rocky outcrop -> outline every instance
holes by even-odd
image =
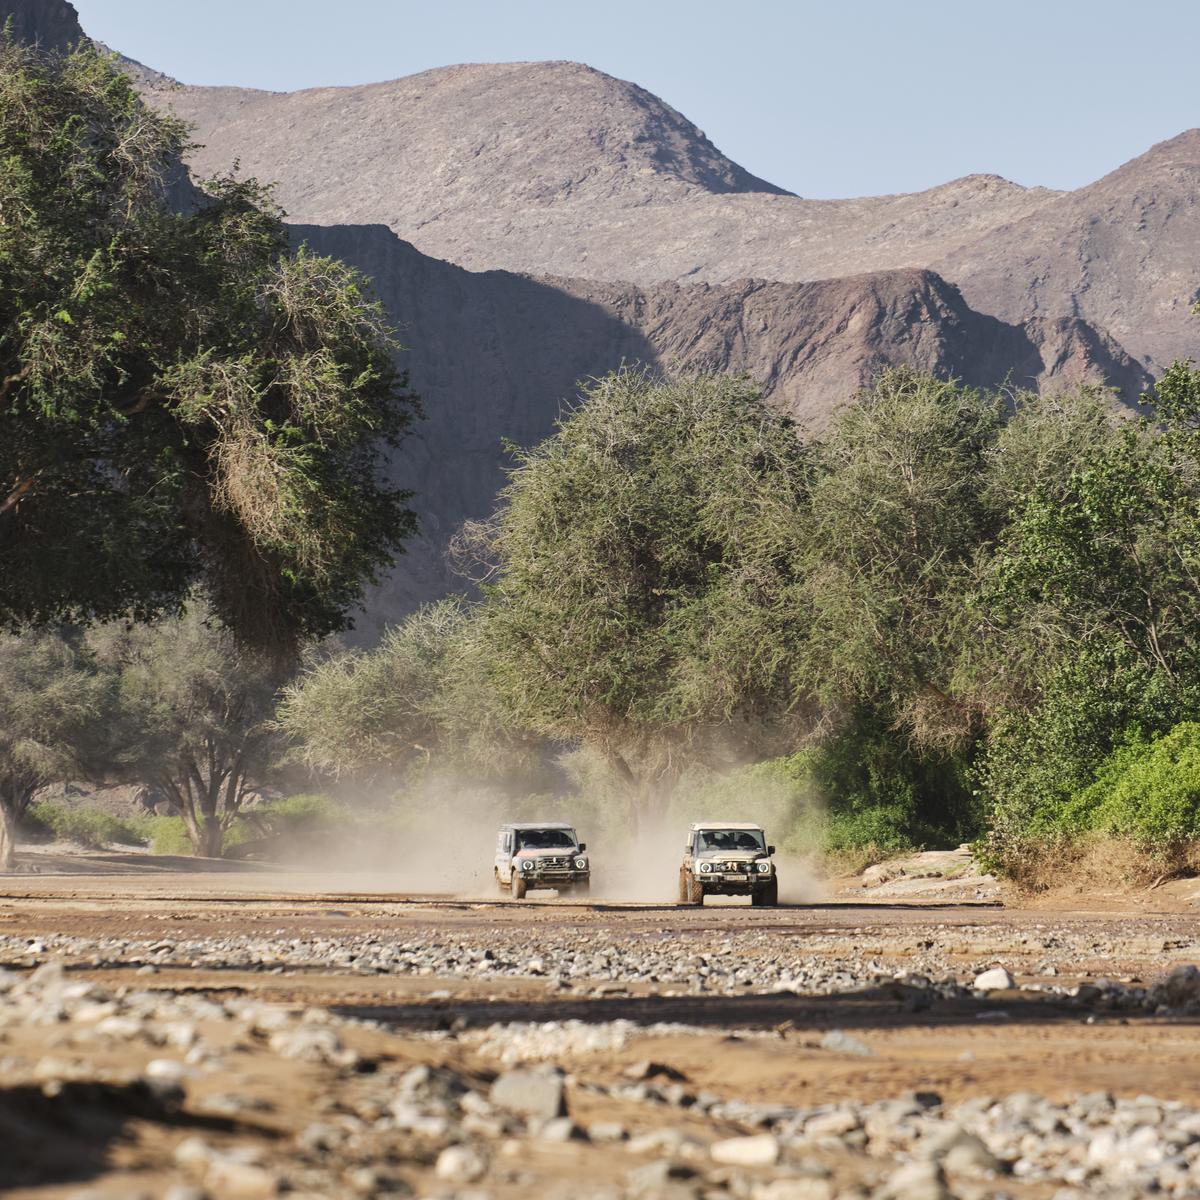
[[[1153,369],[1196,352],[1200,325],[1189,316],[1200,278],[1192,248],[1200,241],[1200,131],[1165,142],[1090,186],[1068,193],[1019,186],[993,175],[973,175],[917,194],[819,201],[788,195],[746,174],[674,110],[635,86],[573,63],[518,63],[446,68],[375,86],[280,94],[231,89],[179,88],[154,93],[195,125],[203,147],[193,161],[203,174],[225,169],[236,158],[255,176],[278,180],[281,203],[298,219],[320,223],[381,222],[425,252],[469,267],[650,284],[665,281],[727,283],[744,277],[796,282],[912,267],[932,269],[961,287],[972,308],[1009,320],[1081,318],[1106,331]]]
[[[452,574],[444,551],[462,520],[487,516],[504,481],[504,440],[528,446],[550,434],[561,411],[577,396],[578,382],[627,363],[748,372],[763,383],[769,400],[814,430],[885,365],[906,365],[982,386],[1042,387],[1052,382],[1117,380],[1132,399],[1148,380],[1143,370],[1101,335],[1077,320],[1015,325],[973,311],[955,288],[930,271],[896,271],[799,285],[750,280],[724,285],[665,285],[649,288],[566,279],[539,279],[500,271],[474,273],[422,254],[381,226],[295,227],[295,238],[368,272],[409,348],[403,359],[428,415],[396,461],[397,479],[416,493],[422,532],[391,577],[371,598],[362,634],[463,583]]]
[[[0,0],[0,29],[11,20],[13,33],[17,40],[40,44],[45,48],[67,49],[85,38],[74,6],[65,0]]]

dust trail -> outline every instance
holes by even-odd
[[[507,896],[495,883],[494,863],[498,826],[509,821],[566,821],[574,825],[592,863],[592,899],[659,904],[678,902],[678,879],[691,821],[757,821],[778,849],[775,857],[782,903],[807,903],[819,900],[825,891],[813,866],[818,815],[807,798],[800,813],[794,791],[742,779],[716,800],[701,789],[682,789],[656,806],[658,814],[633,821],[618,801],[591,794],[526,797],[517,801],[449,776],[426,780],[401,800],[375,801],[342,795],[355,817],[343,828],[323,829],[319,838],[293,848],[286,861],[314,876],[337,876],[340,887],[357,876],[356,889],[402,893],[434,893],[466,899],[499,899]],[[531,892],[535,901],[554,899],[552,890]],[[733,897],[722,903],[750,903]]]

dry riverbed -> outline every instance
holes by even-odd
[[[1200,1046],[1200,929],[1189,904],[1151,893],[1135,904],[1026,909],[986,898],[939,903],[908,884],[891,898],[867,888],[817,904],[766,910],[725,903],[694,910],[666,905],[406,899],[375,886],[270,873],[164,871],[148,861],[134,872],[19,875],[0,880],[0,1189],[9,1197],[436,1197],[795,1200],[1192,1195],[1200,1194],[1200,1078],[1191,1067]]]

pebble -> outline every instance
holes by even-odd
[[[976,991],[985,992],[996,990],[1007,990],[1015,987],[1015,982],[1013,977],[1005,967],[996,967],[978,974],[973,981],[973,986]]]
[[[525,1116],[548,1120],[566,1115],[565,1095],[562,1070],[552,1066],[538,1066],[509,1071],[501,1074],[492,1085],[488,1098],[496,1107]]]
[[[772,1166],[778,1161],[781,1149],[778,1139],[770,1134],[725,1139],[715,1142],[710,1148],[710,1154],[714,1162],[727,1165],[746,1166]]]
[[[466,1145],[453,1145],[442,1150],[436,1161],[435,1172],[438,1178],[457,1183],[466,1183],[478,1181],[488,1172],[488,1159],[477,1147]]]

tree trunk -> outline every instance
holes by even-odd
[[[221,857],[223,845],[223,831],[219,819],[215,816],[206,815],[199,819],[196,831],[193,835],[193,840],[195,852],[199,857],[216,858]]]
[[[15,862],[15,848],[16,818],[10,809],[9,805],[0,802],[0,870],[9,871],[13,869]]]

